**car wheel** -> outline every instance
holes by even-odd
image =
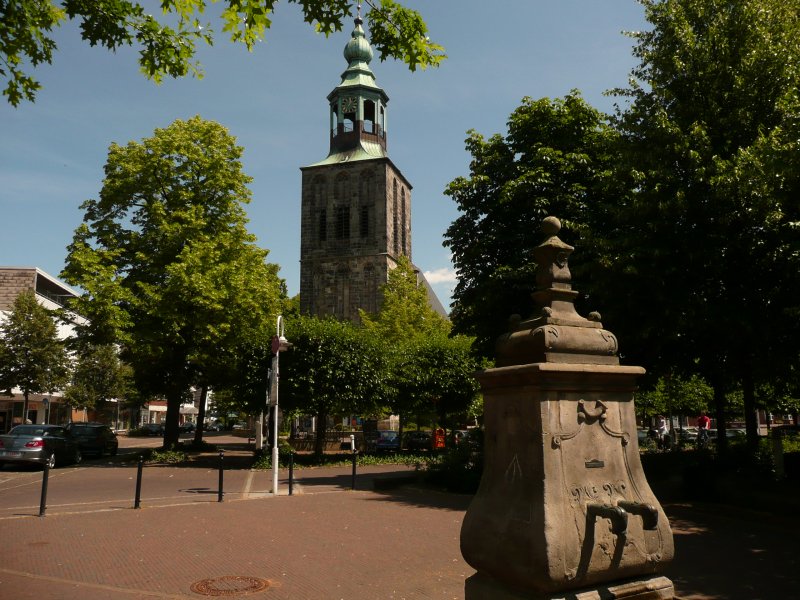
[[[56,460],[55,453],[51,453],[48,458],[46,462],[47,466],[51,469],[55,468],[56,464]]]
[[[73,459],[74,459],[74,464],[80,464],[80,463],[82,459],[82,454],[80,450],[76,449]]]

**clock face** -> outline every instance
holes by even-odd
[[[343,113],[352,113],[356,112],[357,107],[358,103],[357,98],[350,96],[351,97],[346,97],[342,99],[342,105],[341,103]]]

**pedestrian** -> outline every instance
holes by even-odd
[[[658,415],[657,422],[657,428],[658,440],[659,448],[664,449],[669,448],[669,428],[666,420],[663,415]]]
[[[705,411],[701,411],[700,415],[697,420],[698,433],[697,440],[698,448],[703,448],[707,445],[709,438],[709,433],[711,422],[710,418],[706,415]]]

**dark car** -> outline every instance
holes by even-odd
[[[395,431],[379,431],[377,438],[375,441],[375,451],[396,451],[400,450],[400,439],[399,432]]]
[[[195,424],[189,421],[180,424],[179,427],[179,431],[185,433],[189,433],[194,432],[195,428]]]
[[[409,431],[404,433],[404,447],[409,451],[430,450],[432,447],[432,436],[430,431]]]
[[[82,455],[79,445],[65,427],[56,425],[43,425],[26,424],[16,426],[7,434],[0,436],[0,465],[5,463],[38,464],[43,466],[47,464],[50,468],[67,463],[80,463]]]
[[[157,423],[145,423],[141,428],[142,433],[149,435],[154,435],[159,436],[164,434],[164,428],[163,424]]]
[[[117,455],[119,443],[115,432],[108,426],[100,423],[86,422],[73,422],[68,425],[67,429],[78,443],[81,450],[84,455],[89,454],[95,455],[101,458],[106,455]]]

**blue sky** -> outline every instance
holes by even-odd
[[[199,50],[206,77],[168,80],[158,86],[139,75],[135,49],[114,53],[82,43],[76,26],[68,24],[54,33],[59,48],[52,66],[37,68],[36,75],[44,87],[36,101],[16,108],[0,103],[0,266],[36,266],[57,277],[63,267],[66,248],[82,218],[80,203],[99,194],[109,144],[143,139],[173,121],[198,115],[225,125],[244,148],[244,169],[253,179],[249,229],[257,236],[259,245],[270,250],[269,260],[279,264],[291,296],[299,292],[300,167],[322,160],[328,153],[328,93],[338,84],[346,63],[341,53],[353,27],[350,22],[341,33],[325,38],[303,23],[297,5],[279,3],[265,41],[250,53],[217,33],[215,46]],[[455,278],[448,250],[442,246],[443,234],[458,212],[443,190],[452,179],[468,173],[470,157],[463,147],[468,130],[474,129],[486,136],[506,132],[506,120],[524,96],[559,98],[575,88],[596,108],[610,112],[615,101],[602,92],[625,84],[633,64],[632,41],[621,33],[644,28],[643,9],[635,0],[505,0],[491,3],[474,0],[406,1],[422,13],[433,40],[445,46],[449,58],[437,69],[412,73],[400,62],[371,62],[378,84],[388,93],[388,154],[412,184],[412,230],[413,260],[427,275],[442,302],[448,307]],[[212,21],[212,28],[219,33],[220,23]]]

